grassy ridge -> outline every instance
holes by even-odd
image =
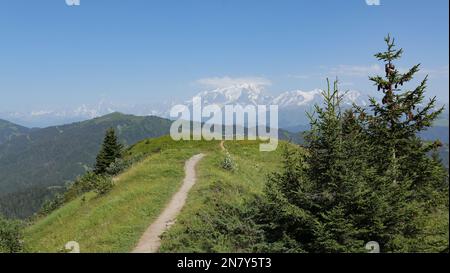
[[[226,146],[237,165],[237,169],[233,172],[222,169],[221,163],[226,154],[220,149],[219,141],[208,142],[202,141],[174,142],[168,137],[141,141],[130,148],[129,155],[148,154],[147,158],[116,178],[116,185],[111,192],[104,196],[98,196],[94,193],[89,193],[68,203],[48,216],[39,220],[28,227],[25,232],[25,244],[29,252],[61,252],[68,241],[76,241],[80,244],[81,252],[130,252],[148,226],[159,214],[180,186],[183,178],[185,161],[194,155],[202,152],[208,154],[198,165],[198,181],[188,196],[188,201],[177,222],[164,238],[162,251],[235,251],[235,237],[215,236],[222,232],[212,230],[213,226],[202,218],[210,216],[211,221],[223,219],[214,214],[222,212],[216,208],[222,205],[239,207],[253,197],[261,192],[267,174],[279,167],[279,152],[263,153],[259,152],[259,143],[253,141],[235,142],[226,142]],[[240,224],[239,216],[223,213],[222,217],[231,217],[230,220]],[[197,238],[197,234],[205,232],[203,238]],[[208,240],[212,237],[216,238],[213,242]],[[247,238],[254,238],[248,234]]]
[[[281,144],[275,152],[259,152],[259,143],[252,141],[225,142],[225,146],[229,152],[237,168],[233,171],[224,170],[221,165],[226,153],[220,149],[219,142],[190,141],[186,142],[174,142],[168,137],[161,138],[141,141],[129,149],[129,155],[146,154],[148,157],[117,178],[117,184],[112,191],[105,196],[98,197],[95,193],[90,193],[67,204],[50,215],[29,226],[26,231],[25,246],[32,252],[56,252],[63,251],[64,244],[70,241],[80,242],[81,252],[130,252],[146,229],[160,213],[180,186],[183,178],[185,161],[195,154],[206,152],[207,156],[197,166],[197,182],[189,193],[187,202],[176,222],[163,236],[160,252],[265,252],[264,238],[260,228],[253,222],[255,213],[259,213],[256,205],[259,200],[268,174],[281,168]],[[443,241],[448,243],[448,207],[429,216],[427,232],[432,235],[422,238],[438,245]]]
[[[177,220],[176,224],[167,232],[163,236],[160,252],[241,252],[252,251],[254,246],[258,244],[260,239],[257,229],[253,228],[251,223],[244,220],[253,213],[248,207],[248,202],[255,200],[261,193],[265,183],[267,174],[281,167],[280,159],[281,155],[280,148],[273,152],[259,152],[259,146],[257,142],[243,141],[245,142],[226,142],[225,145],[237,165],[237,169],[233,171],[227,171],[221,168],[220,163],[224,157],[224,152],[211,154],[200,162],[198,169],[198,179],[197,183],[190,192],[186,205]]]
[[[156,117],[142,117],[113,113],[108,115],[90,120],[59,126],[54,126],[46,128],[29,130],[26,134],[21,134],[0,145],[0,213],[10,218],[20,218],[24,219],[32,215],[39,210],[45,200],[53,195],[52,189],[56,187],[63,187],[69,181],[73,181],[79,175],[83,174],[88,168],[94,164],[106,130],[111,127],[115,129],[120,140],[123,144],[130,145],[144,139],[162,136],[168,134],[172,121]],[[4,129],[0,128],[0,139],[1,133]],[[38,195],[36,188],[40,188]],[[30,198],[34,202],[29,202]]]
[[[25,244],[29,251],[36,252],[55,252],[62,251],[65,244],[69,241],[78,241],[82,252],[129,252],[149,225],[159,214],[179,187],[184,176],[184,162],[196,153],[207,152],[220,149],[217,143],[195,142],[174,142],[168,137],[140,142],[131,148],[130,154],[143,153],[151,154],[148,158],[117,178],[117,184],[109,194],[100,197],[93,193],[89,193],[67,204],[50,215],[38,221],[27,229],[25,233]]]

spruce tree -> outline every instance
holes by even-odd
[[[273,247],[271,251],[344,252],[360,252],[364,250],[364,243],[370,241],[370,229],[374,223],[371,216],[377,208],[376,200],[370,187],[371,183],[375,178],[373,169],[368,164],[362,128],[352,111],[341,111],[342,96],[335,81],[333,88],[328,83],[328,89],[323,93],[324,103],[323,107],[316,106],[316,117],[311,116],[311,129],[306,138],[306,154],[292,148],[286,148],[284,155],[284,167],[282,172],[271,175],[266,190],[266,201],[262,208],[262,225],[266,229],[267,239]]]
[[[436,109],[436,97],[431,98],[428,102],[424,102],[428,78],[423,79],[417,87],[410,89],[402,90],[403,86],[412,80],[419,70],[420,65],[416,65],[402,74],[395,65],[394,61],[400,59],[403,53],[403,49],[396,49],[395,41],[388,35],[385,39],[387,50],[374,56],[384,63],[385,75],[370,78],[384,98],[378,103],[374,98],[370,98],[371,104],[368,112],[359,109],[359,115],[365,121],[366,134],[371,143],[369,152],[371,165],[377,167],[377,175],[382,178],[376,186],[379,192],[380,201],[386,209],[378,217],[383,224],[377,231],[377,239],[384,249],[388,251],[417,251],[417,241],[424,233],[427,215],[437,208],[448,193],[445,180],[446,175],[440,163],[429,156],[430,151],[434,150],[441,145],[438,140],[433,143],[425,143],[417,134],[433,125],[433,121],[442,113],[443,108]]]
[[[439,141],[437,141],[431,145],[425,145],[416,134],[430,127],[435,119],[442,113],[443,108],[435,110],[436,106],[436,97],[434,97],[428,102],[424,103],[426,86],[428,78],[423,79],[420,85],[411,90],[403,91],[401,87],[413,79],[414,75],[419,71],[420,64],[414,66],[405,73],[400,73],[393,62],[401,57],[404,50],[395,48],[394,40],[389,36],[384,39],[387,45],[387,51],[374,55],[377,59],[384,62],[386,77],[379,76],[371,77],[370,80],[374,82],[380,92],[382,92],[383,98],[381,104],[371,97],[370,111],[374,114],[366,116],[368,123],[370,136],[374,142],[381,145],[376,145],[375,153],[385,160],[379,161],[381,170],[389,170],[394,176],[399,175],[405,176],[411,175],[411,171],[416,169],[418,164],[429,151],[441,145]],[[390,155],[386,159],[385,155]]]
[[[109,128],[106,132],[100,151],[97,156],[94,170],[95,174],[105,174],[109,166],[114,163],[116,159],[121,157],[123,145],[119,143],[114,128]]]
[[[366,242],[378,241],[382,252],[433,252],[445,250],[448,244],[448,217],[448,176],[437,158],[429,156],[431,151],[439,146],[439,141],[429,144],[421,140],[417,134],[431,125],[438,115],[442,112],[442,108],[435,110],[436,98],[432,98],[428,103],[422,104],[425,97],[426,78],[413,90],[403,92],[398,88],[412,79],[420,66],[415,66],[403,75],[395,68],[393,61],[401,57],[403,51],[395,49],[394,41],[387,36],[388,51],[374,55],[380,60],[385,61],[386,77],[377,76],[370,78],[385,96],[379,104],[373,97],[368,110],[356,105],[344,112],[340,107],[342,98],[336,83],[322,94],[324,99],[324,107],[315,106],[316,115],[311,117],[311,128],[306,137],[306,151],[302,152],[294,148],[286,148],[284,155],[284,167],[281,172],[270,175],[266,186],[264,202],[261,202],[259,221],[265,233],[269,251],[292,252],[362,252]]]

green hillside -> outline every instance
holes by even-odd
[[[278,167],[280,154],[278,150],[270,153],[262,153],[258,151],[259,145],[255,142],[226,142],[226,145],[237,165],[237,169],[233,172],[223,170],[221,164],[224,154],[220,147],[219,142],[200,142],[196,141],[180,142],[174,142],[169,136],[140,142],[130,149],[130,156],[144,153],[149,155],[146,159],[118,177],[116,181],[116,185],[110,193],[101,197],[91,193],[70,202],[46,217],[29,226],[26,231],[25,244],[29,251],[44,252],[60,252],[67,241],[76,241],[80,243],[82,252],[130,252],[144,231],[157,216],[179,187],[184,176],[184,162],[192,156],[201,152],[208,155],[198,165],[198,181],[190,193],[186,207],[182,214],[186,216],[181,218],[180,222],[185,221],[190,214],[200,208],[201,199],[207,197],[204,193],[213,189],[230,191],[228,197],[225,191],[222,196],[237,205],[249,196],[260,191],[265,180],[265,175]],[[175,226],[172,237],[180,231],[180,227]],[[172,248],[173,243],[168,242],[163,249]]]
[[[0,144],[4,143],[12,139],[13,137],[23,135],[29,132],[31,130],[27,128],[7,121],[0,119]]]
[[[111,127],[115,128],[122,143],[129,145],[146,138],[158,137],[169,133],[171,121],[157,117],[145,117],[114,113],[96,119],[60,126],[49,127],[42,129],[34,129],[21,134],[17,133],[15,137],[0,145],[0,213],[12,218],[25,218],[30,216],[40,208],[44,200],[63,190],[64,186],[91,167],[94,162],[106,129]],[[290,140],[296,143],[301,143],[303,139],[300,134],[291,133],[283,130],[279,130],[280,139]],[[5,128],[16,128],[15,131],[20,132],[27,130],[7,122]]]
[[[31,215],[39,208],[43,200],[52,193],[47,187],[60,187],[82,174],[93,164],[106,130],[111,127],[115,128],[121,142],[130,145],[140,140],[151,137],[156,137],[168,134],[171,122],[168,120],[156,117],[141,117],[114,113],[99,118],[67,125],[50,127],[33,131],[13,138],[0,145],[0,212],[10,217],[18,217],[23,218]]]

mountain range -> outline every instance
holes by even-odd
[[[29,129],[8,123],[8,127],[1,126],[0,133],[8,140],[0,145],[0,212],[9,216],[25,217],[30,215],[38,209],[45,198],[52,193],[51,189],[63,186],[67,183],[83,173],[93,165],[103,139],[106,129],[111,127],[116,129],[119,139],[124,145],[131,145],[142,139],[156,137],[168,134],[170,129],[171,121],[153,116],[142,117],[113,113],[108,115],[81,122],[58,126],[54,126],[41,129]],[[13,132],[8,137],[8,132]],[[9,202],[3,202],[6,198]],[[28,201],[34,199],[34,203]],[[29,198],[31,194],[34,198]]]
[[[64,125],[30,129],[5,121],[1,121],[0,134],[4,141],[0,145],[0,212],[10,217],[18,217],[23,218],[32,215],[41,205],[44,200],[60,189],[66,184],[85,172],[93,166],[97,154],[100,148],[106,129],[114,127],[120,140],[124,145],[129,146],[143,139],[168,135],[173,121],[155,116],[141,116],[127,115],[115,112],[104,116],[80,122]],[[279,130],[280,139],[292,141],[298,143],[302,142],[301,135]]]
[[[16,113],[8,115],[4,113],[1,117],[12,117],[10,121],[0,120],[0,212],[15,217],[26,217],[35,212],[45,198],[52,194],[54,189],[62,186],[90,168],[94,162],[106,129],[111,127],[115,128],[122,143],[131,145],[140,140],[168,134],[172,120],[168,119],[171,107],[178,103],[174,101],[153,104],[128,106],[119,106],[102,101],[93,108],[84,105],[73,110],[55,111],[33,111],[28,114],[20,114]],[[297,90],[283,93],[277,96],[271,96],[258,86],[247,84],[238,85],[201,92],[196,95],[202,97],[203,104],[231,105],[268,105],[275,104],[279,106],[279,139],[288,139],[300,144],[303,140],[299,132],[309,129],[309,121],[305,112],[312,112],[314,105],[322,103],[321,90],[317,89],[309,91]],[[448,107],[445,112],[435,126],[420,135],[426,140],[439,139],[449,144],[448,123]],[[369,103],[358,91],[350,91],[344,94],[343,107],[349,107],[354,103],[365,106]],[[18,120],[26,121],[24,125],[37,125],[66,124],[49,126],[44,128],[30,128],[12,123]],[[445,164],[448,166],[448,144],[440,152]],[[183,104],[192,105],[192,100],[185,100]],[[117,113],[117,109],[134,115]]]
[[[308,91],[298,90],[285,92],[275,96],[268,94],[262,87],[252,84],[243,83],[226,87],[203,91],[195,95],[202,97],[203,105],[216,104],[220,106],[227,105],[278,105],[279,109],[279,124],[280,128],[287,129],[299,127],[303,127],[310,123],[305,112],[312,112],[315,104],[321,104],[323,101],[321,95],[322,90],[316,89]],[[90,119],[116,112],[120,112],[140,116],[158,116],[164,118],[169,118],[170,110],[174,105],[179,104],[192,105],[192,98],[183,101],[171,100],[130,105],[122,104],[116,104],[103,99],[99,103],[92,105],[84,104],[73,109],[57,110],[35,110],[27,112],[0,112],[0,118],[29,127],[45,127],[71,123]],[[368,96],[354,90],[350,90],[344,93],[343,106],[347,107],[355,103],[361,106],[367,106],[369,103]],[[448,126],[448,105],[446,105],[446,112],[439,122],[439,126]]]

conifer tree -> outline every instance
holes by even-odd
[[[430,151],[434,150],[441,145],[438,140],[430,144],[424,142],[417,134],[433,125],[433,121],[442,113],[443,108],[436,109],[436,97],[431,98],[428,102],[424,102],[427,83],[427,77],[421,81],[418,86],[410,90],[402,90],[403,86],[412,80],[419,70],[420,65],[416,65],[403,74],[395,66],[394,61],[400,59],[403,53],[403,49],[396,49],[395,42],[389,35],[385,39],[387,50],[374,56],[379,60],[384,62],[385,76],[377,76],[369,78],[383,95],[381,103],[371,98],[371,104],[367,113],[359,108],[359,117],[364,120],[366,133],[371,145],[369,146],[370,164],[377,168],[377,175],[382,178],[376,186],[379,193],[380,202],[385,208],[378,217],[379,221],[383,223],[376,232],[376,239],[387,251],[415,251],[416,243],[424,233],[427,215],[439,206],[448,194],[448,184],[445,179],[446,175],[440,163],[429,156]]]
[[[421,252],[445,250],[448,244],[448,232],[446,239],[441,230],[448,230],[448,220],[432,216],[448,214],[448,176],[436,156],[430,157],[430,151],[439,146],[439,140],[429,145],[416,135],[431,125],[443,108],[435,110],[436,98],[432,98],[428,103],[422,104],[425,97],[426,79],[417,87],[410,91],[402,92],[399,87],[411,80],[418,71],[418,65],[402,75],[392,62],[401,57],[403,51],[395,49],[394,40],[387,36],[388,51],[374,55],[380,60],[385,61],[386,77],[379,76],[370,78],[384,95],[380,104],[372,97],[369,110],[356,105],[344,112],[340,107],[342,98],[336,83],[322,94],[324,99],[324,107],[315,106],[316,117],[311,116],[311,128],[306,138],[306,152],[300,152],[296,149],[287,148],[284,154],[284,167],[281,172],[272,174],[266,186],[264,202],[261,202],[259,221],[265,232],[270,251],[317,252],[362,252],[367,241],[378,241],[382,252]]]
[[[372,141],[378,144],[373,152],[380,157],[378,161],[382,170],[391,172],[394,180],[400,179],[412,175],[412,171],[417,170],[418,164],[426,158],[426,153],[441,145],[439,141],[429,145],[425,145],[416,134],[430,127],[435,119],[442,113],[443,108],[435,110],[436,106],[436,97],[434,97],[428,102],[423,104],[425,97],[425,93],[428,76],[415,89],[404,91],[400,88],[413,79],[414,76],[419,70],[420,65],[415,65],[408,71],[404,73],[400,73],[396,67],[394,61],[401,58],[404,50],[395,48],[395,40],[388,36],[384,39],[387,45],[387,51],[374,55],[377,59],[384,62],[386,77],[379,76],[371,77],[370,80],[374,82],[380,92],[382,92],[383,98],[380,104],[372,97],[370,107],[373,115],[365,116],[368,122],[369,131]],[[385,155],[390,155],[386,159]],[[395,177],[399,175],[403,177]]]
[[[369,186],[375,178],[373,170],[367,163],[367,155],[362,137],[363,131],[359,123],[351,111],[343,112],[340,107],[342,98],[336,82],[332,88],[328,83],[328,89],[322,94],[325,102],[323,107],[316,106],[317,119],[311,116],[311,130],[307,136],[307,154],[302,154],[288,148],[285,152],[283,172],[270,176],[266,191],[267,203],[264,204],[263,225],[267,230],[268,240],[278,249],[271,249],[277,251],[338,252],[359,252],[364,250],[364,243],[370,241],[370,228],[374,224],[372,220],[373,210],[377,208],[376,198],[372,198],[373,193]]]
[[[105,174],[109,166],[114,163],[116,159],[121,157],[122,151],[123,146],[119,142],[113,128],[109,128],[106,132],[104,140],[99,153],[98,153],[94,170],[95,174]]]

